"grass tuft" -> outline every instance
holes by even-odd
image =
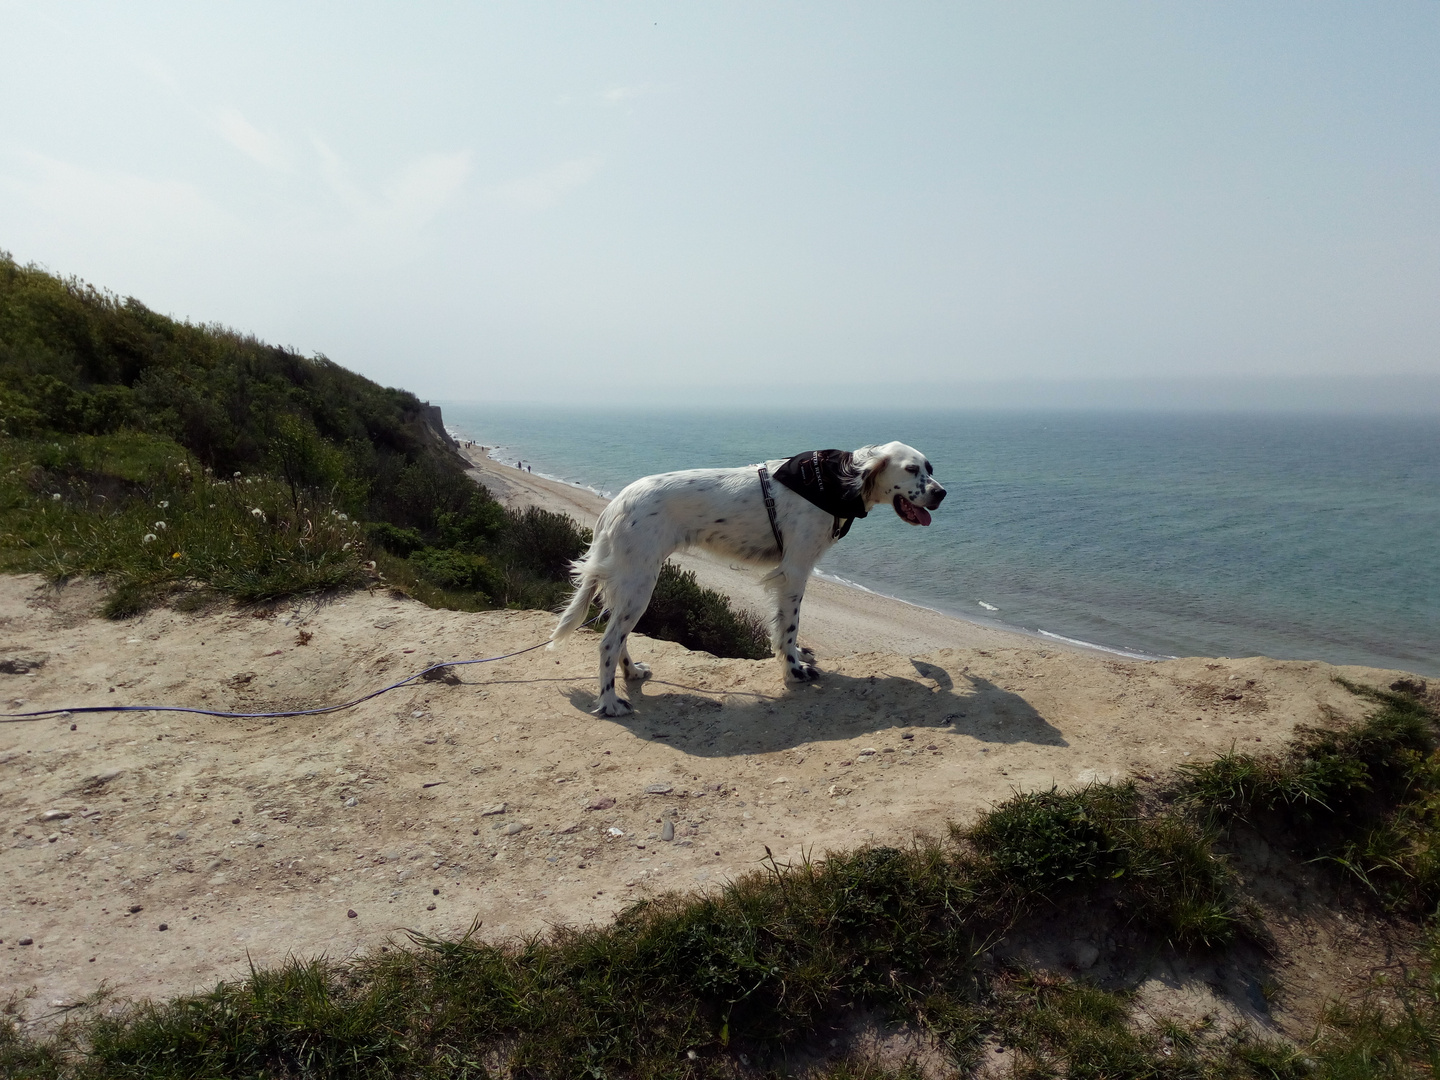
[[[1094,784],[1072,792],[1047,791],[1016,795],[968,830],[955,830],[982,858],[977,868],[984,891],[996,902],[1026,911],[1083,894],[1107,896],[1131,917],[1183,947],[1216,948],[1232,941],[1243,925],[1234,872],[1212,849],[1210,836],[1200,824],[1174,812],[1142,814],[1134,784],[1114,785]]]
[[[1360,724],[1341,728],[1301,728],[1292,746],[1281,756],[1262,756],[1231,752],[1208,764],[1180,766],[1179,798],[1218,829],[1228,829],[1241,822],[1272,832],[1280,830],[1294,839],[1297,850],[1347,869],[1390,908],[1434,915],[1440,908],[1440,748],[1435,717],[1426,701],[1415,693],[1384,691],[1343,683],[1352,692],[1370,699],[1378,706]]]

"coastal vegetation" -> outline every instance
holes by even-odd
[[[197,996],[134,1006],[116,1015],[78,1007],[59,1029],[40,1039],[0,1026],[0,1068],[16,1077],[421,1076],[729,1077],[788,1073],[874,1080],[922,1075],[914,1061],[889,1067],[835,1049],[832,1038],[862,1022],[923,1032],[949,1069],[971,1076],[999,1053],[1015,1077],[1320,1078],[1433,1077],[1440,1058],[1440,940],[1435,937],[1434,810],[1440,790],[1437,716],[1420,687],[1354,689],[1375,702],[1368,719],[1355,726],[1302,731],[1288,752],[1272,757],[1231,754],[1139,788],[1130,782],[1018,795],[971,824],[905,847],[866,847],[792,865],[775,861],[707,895],[670,894],[629,906],[610,926],[553,931],[518,943],[486,943],[473,931],[452,941],[411,934],[412,946],[348,960],[298,959]],[[1323,886],[1410,936],[1414,963],[1378,977],[1357,999],[1329,1003],[1309,1037],[1289,1042],[1206,1016],[1166,1016],[1139,1005],[1135,983],[1157,958],[1248,969],[1259,1005],[1286,993],[1264,905],[1247,884],[1263,876],[1295,889]],[[1104,976],[1075,977],[1024,958],[1070,937],[1083,920],[1086,932],[1118,943]],[[1257,861],[1248,830],[1263,830],[1270,854]]]
[[[0,252],[0,570],[40,571],[55,579],[102,574],[111,587],[105,614],[126,617],[164,600],[192,606],[220,596],[248,603],[383,583],[431,605],[464,610],[557,607],[569,594],[568,565],[584,551],[589,534],[568,517],[537,509],[507,510],[471,479],[433,410],[407,391],[382,387],[321,356],[308,357],[220,327],[179,322],[73,279],[61,279]],[[731,611],[725,598],[668,571],[642,630],[726,657],[769,655],[768,641],[752,619]]]

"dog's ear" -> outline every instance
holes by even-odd
[[[866,505],[878,501],[875,495],[875,489],[879,481],[881,474],[889,464],[889,456],[879,455],[866,462],[861,469],[861,495]]]

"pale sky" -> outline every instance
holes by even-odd
[[[995,382],[1053,388],[1080,381],[1383,376],[1440,380],[1440,3],[944,3],[84,4],[0,2],[0,249],[196,322],[217,322],[333,359],[380,381],[440,400],[707,400],[821,384],[832,398],[862,405],[878,386],[900,399],[934,404],[954,388]]]

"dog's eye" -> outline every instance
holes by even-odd
[[[905,471],[909,473],[918,475],[921,468],[917,465],[912,464],[905,467]]]

